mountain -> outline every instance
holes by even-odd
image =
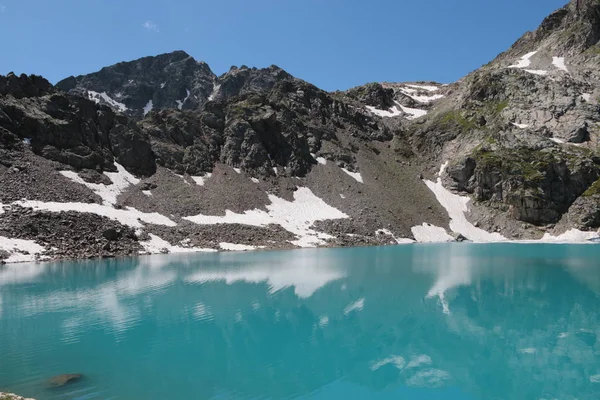
[[[597,151],[600,132],[600,3],[594,0],[573,1],[544,20],[536,31],[529,32],[493,61],[450,86],[432,82],[374,83],[330,94],[273,66],[262,69],[235,66],[219,77],[205,64],[180,51],[117,64],[92,74],[68,78],[53,86],[40,76],[0,76],[0,207],[0,256],[9,262],[33,259],[74,258],[160,252],[235,250],[464,240],[481,241],[515,240],[582,241],[597,238],[600,225],[600,158]]]

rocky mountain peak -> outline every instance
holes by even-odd
[[[121,112],[136,118],[141,118],[154,109],[196,109],[206,102],[213,90],[216,76],[206,63],[197,61],[183,50],[161,55],[141,58],[137,60],[119,63],[102,69],[96,73],[75,77],[70,77],[60,82],[56,86],[61,90],[75,94],[81,95],[100,104],[107,105],[117,112]]]
[[[587,51],[591,48],[597,46],[600,39],[600,2],[596,0],[571,0],[568,4],[554,12],[544,19],[537,30],[527,33],[512,46],[508,53],[512,55],[516,52],[525,53],[542,49],[569,56],[576,56]]]

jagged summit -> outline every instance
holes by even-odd
[[[81,95],[100,104],[106,105],[117,111],[138,119],[145,117],[152,110],[176,109],[185,110],[199,110],[207,101],[215,101],[250,93],[265,93],[271,90],[277,82],[294,78],[275,64],[265,68],[251,68],[244,65],[239,67],[233,66],[229,70],[218,78],[206,63],[197,61],[185,51],[175,51],[170,53],[147,57],[106,67],[97,72],[91,74],[67,78],[57,83],[56,87],[66,92]]]
[[[70,93],[82,95],[100,104],[105,104],[118,111],[137,118],[141,118],[153,109],[175,108],[182,109],[196,109],[205,102],[213,90],[216,77],[206,63],[197,61],[183,50],[161,55],[141,58],[133,61],[119,63],[102,69],[95,73],[74,77],[70,77],[60,82],[56,86],[60,89]]]

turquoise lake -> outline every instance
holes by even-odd
[[[128,259],[0,266],[0,389],[39,399],[145,399],[354,399],[483,400],[600,399],[600,245],[445,244],[343,249],[318,249],[278,252],[161,255]],[[83,380],[60,388],[48,388],[47,379],[65,373],[83,373]]]

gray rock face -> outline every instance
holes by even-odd
[[[77,169],[94,169],[114,171],[113,159],[135,173],[142,175],[151,175],[155,170],[154,157],[146,136],[134,122],[123,116],[115,114],[109,107],[99,107],[91,101],[78,96],[67,95],[53,89],[49,83],[38,77],[9,77],[0,79],[8,84],[5,86],[16,90],[0,97],[0,129],[3,133],[3,141],[13,147],[23,142],[27,143],[35,153],[49,159],[69,165]]]
[[[205,103],[213,91],[216,77],[206,63],[196,61],[182,50],[153,57],[147,57],[134,61],[120,63],[103,69],[95,73],[77,77],[70,77],[58,83],[57,88],[66,92],[83,96],[104,105],[110,106],[114,109],[134,118],[141,118],[153,109],[165,109],[172,108],[188,110],[197,109]]]

